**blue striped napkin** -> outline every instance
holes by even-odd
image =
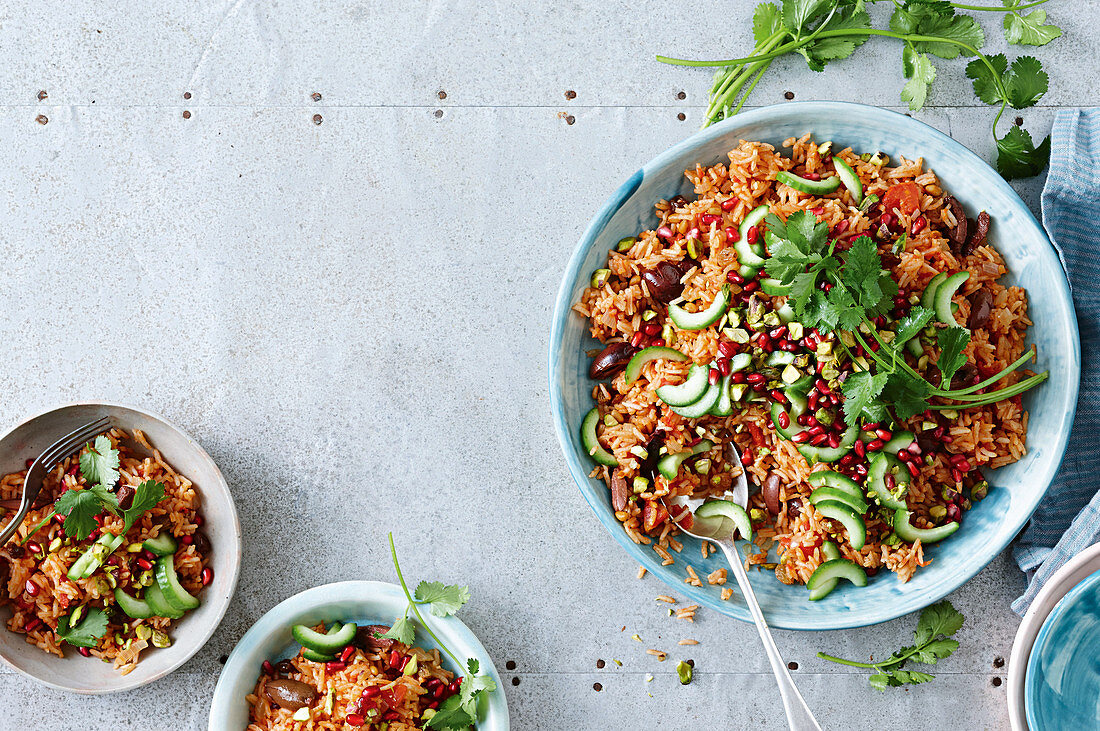
[[[1043,222],[1062,259],[1071,284],[1081,334],[1082,372],[1076,417],[1063,464],[1052,486],[1013,548],[1015,560],[1028,577],[1028,590],[1011,605],[1022,616],[1046,580],[1072,557],[1100,539],[1100,482],[1097,478],[1100,454],[1096,436],[1100,434],[1100,370],[1095,367],[1100,350],[1100,277],[1096,276],[1100,245],[1096,222],[1100,204],[1100,109],[1059,111],[1052,129],[1052,148],[1048,177],[1041,197]]]

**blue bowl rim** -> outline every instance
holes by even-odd
[[[1100,580],[1100,569],[1085,578],[1058,601],[1040,627],[1028,657],[1024,680],[1025,691],[1024,696],[1025,715],[1029,728],[1039,729],[1038,719],[1033,717],[1033,710],[1038,690],[1037,671],[1038,656],[1049,640],[1054,624],[1087,590],[1094,587]]]
[[[244,667],[244,654],[287,624],[286,615],[297,613],[311,603],[315,606],[321,606],[334,598],[339,599],[345,592],[359,596],[385,597],[385,601],[395,601],[394,615],[400,614],[406,601],[403,591],[397,584],[370,580],[350,580],[316,586],[297,593],[283,600],[263,614],[235,645],[223,667],[211,698],[211,707],[208,719],[208,729],[221,729],[229,701],[221,695],[228,692],[235,676],[255,671]],[[510,725],[508,706],[501,677],[490,654],[474,633],[457,616],[439,617],[426,613],[424,619],[434,633],[454,636],[471,647],[480,665],[480,672],[491,676],[497,684],[497,691],[490,695],[489,711],[495,722],[494,728],[508,729]]]
[[[570,426],[566,423],[562,397],[556,388],[561,376],[560,363],[556,356],[561,346],[572,305],[571,293],[587,254],[599,234],[618,210],[633,194],[648,171],[663,168],[682,153],[729,134],[740,127],[768,121],[771,117],[789,115],[793,109],[808,120],[819,116],[843,114],[846,109],[857,109],[882,119],[884,124],[915,127],[973,165],[992,171],[996,187],[1010,199],[1014,199],[1025,218],[1040,233],[1055,256],[1062,274],[1057,283],[1057,294],[1069,301],[1068,315],[1072,338],[1069,364],[1072,393],[1065,423],[1073,424],[1080,382],[1080,335],[1069,286],[1059,253],[1034,215],[1011,186],[978,155],[954,139],[926,123],[895,111],[852,102],[828,101],[806,101],[771,105],[744,112],[699,131],[653,158],[620,185],[592,219],[570,256],[556,299],[548,347],[548,381],[552,415],[556,433],[574,482],[599,520],[629,555],[646,565],[649,561],[639,546],[631,540],[613,515],[594,502],[583,489],[589,475],[570,447]],[[1008,545],[1006,543],[975,555],[970,568],[932,592],[917,597],[912,595],[879,612],[852,612],[853,618],[842,619],[832,614],[821,614],[822,623],[810,625],[769,618],[769,625],[776,628],[809,631],[856,628],[888,621],[931,605],[967,582],[983,569]],[[753,621],[747,608],[716,600],[708,594],[693,594],[694,599],[719,612],[748,623]],[[1020,511],[1014,535],[1023,527],[1050,486],[1050,481],[1025,510]],[[1062,464],[1070,435],[1067,428],[1061,436],[1060,453],[1051,478]]]

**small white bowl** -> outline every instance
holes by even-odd
[[[1028,731],[1025,707],[1025,677],[1029,658],[1039,630],[1057,603],[1074,587],[1090,575],[1100,569],[1100,542],[1082,551],[1051,576],[1030,605],[1015,636],[1009,662],[1007,697],[1010,721],[1013,731]]]
[[[200,494],[204,527],[211,544],[210,566],[215,574],[212,583],[201,592],[201,607],[186,614],[170,631],[174,643],[168,648],[146,652],[133,671],[124,676],[98,658],[84,658],[72,648],[66,648],[63,660],[26,642],[24,634],[7,631],[6,622],[12,614],[6,606],[0,613],[0,659],[20,673],[53,688],[85,694],[103,694],[133,689],[164,677],[188,660],[206,643],[223,618],[237,585],[241,556],[241,531],[236,509],[224,477],[212,459],[193,438],[161,418],[132,407],[102,403],[77,403],[49,410],[25,420],[0,436],[0,475],[24,469],[26,459],[38,456],[48,445],[82,425],[107,415],[114,426],[130,431],[140,429],[171,466],[192,481]]]

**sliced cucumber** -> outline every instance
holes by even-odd
[[[835,588],[839,579],[848,579],[854,586],[863,587],[867,585],[867,575],[863,568],[851,561],[837,558],[824,562],[816,569],[807,582],[807,587],[810,591],[810,600],[815,601],[822,599]]]
[[[696,364],[692,366],[685,381],[677,385],[665,385],[656,389],[657,396],[669,406],[684,406],[696,402],[703,396],[708,386],[709,366]]]
[[[174,608],[167,600],[160,588],[158,583],[155,582],[145,590],[144,599],[152,611],[155,616],[177,619],[183,617],[185,612]]]
[[[801,192],[817,195],[822,195],[834,192],[839,186],[841,181],[838,175],[818,180],[810,180],[786,171],[779,171],[776,176],[777,181]]]
[[[751,521],[746,510],[736,503],[726,500],[709,500],[696,509],[694,515],[706,519],[717,517],[725,518],[732,522],[743,539],[752,541],[752,534]]]
[[[748,233],[749,229],[760,224],[769,212],[768,205],[760,205],[748,213],[739,226],[740,239],[732,245],[737,254],[740,267],[739,273],[746,278],[754,277],[759,268],[764,266],[765,261],[763,257],[764,249],[761,243],[763,236],[758,236],[756,244],[749,244],[748,239]],[[746,271],[752,271],[748,275]]]
[[[842,474],[831,471],[820,471],[812,473],[807,479],[807,482],[815,488],[828,487],[834,488],[847,493],[853,497],[858,499],[862,499],[864,495],[862,488],[852,479]]]
[[[715,405],[721,397],[719,383],[708,385],[708,388],[699,400],[686,406],[681,407],[675,406],[671,407],[673,411],[683,417],[692,419],[699,418],[707,414]]]
[[[908,431],[899,431],[887,442],[883,445],[883,451],[892,454],[896,455],[899,450],[906,449],[913,444],[915,437],[913,433]]]
[[[907,509],[905,498],[909,481],[909,473],[893,455],[885,454],[880,452],[871,457],[867,478],[867,485],[878,497],[880,503],[885,507],[893,509]],[[895,476],[895,487],[893,492],[886,487],[885,476],[889,472]]]
[[[318,632],[303,624],[292,625],[292,637],[305,648],[321,654],[334,654],[341,650],[354,640],[357,626],[354,622],[343,625],[335,634],[327,634]]]
[[[146,539],[143,543],[143,548],[158,556],[164,556],[173,555],[177,549],[177,542],[173,536],[165,529],[158,537]]]
[[[824,486],[816,489],[811,493],[810,502],[815,505],[827,500],[842,503],[848,506],[859,515],[866,513],[869,506],[862,498],[853,495],[845,490],[833,487]]]
[[[675,479],[683,461],[689,458],[706,452],[714,448],[715,444],[708,440],[703,440],[687,451],[667,455],[661,458],[657,463],[657,469],[661,475],[670,480]]]
[[[698,330],[703,329],[716,322],[725,314],[728,309],[730,300],[730,289],[728,285],[724,285],[710,306],[698,312],[688,312],[678,305],[669,305],[668,309],[670,317],[676,326],[683,330]]]
[[[853,169],[840,157],[834,156],[832,159],[838,176],[849,192],[856,207],[861,204],[863,197],[863,186],[861,181]]]
[[[935,310],[935,301],[936,293],[942,283],[949,276],[945,271],[937,274],[930,280],[921,297],[920,305],[926,309]]]
[[[720,379],[718,386],[719,388],[719,396],[718,400],[709,412],[712,415],[720,417],[730,416],[733,412],[733,403],[731,398],[730,383],[731,376],[725,376]]]
[[[155,574],[156,582],[168,604],[177,610],[182,611],[192,610],[200,606],[200,601],[185,590],[179,582],[174,566],[174,556],[162,556],[156,562]]]
[[[787,301],[775,311],[782,323],[788,324],[796,319],[796,316],[794,310],[789,301]]]
[[[760,289],[766,294],[772,296],[785,296],[789,295],[793,288],[793,284],[784,285],[779,280],[770,278],[760,279]]]
[[[822,555],[827,561],[841,558],[842,556],[836,544],[831,541],[823,541],[821,548]]]
[[[773,403],[771,409],[771,417],[774,430],[785,440],[790,440],[796,434],[808,428],[798,424],[797,419],[805,410],[807,406],[807,399],[792,386],[786,389],[785,394],[791,407],[787,410],[777,402]],[[788,413],[788,424],[786,428],[780,426],[780,413]]]
[[[154,616],[154,612],[146,600],[134,598],[128,594],[119,587],[114,588],[114,594],[117,606],[129,617],[136,619],[144,619]]]
[[[124,542],[124,536],[116,536],[110,533],[104,533],[80,555],[67,572],[67,577],[74,581],[89,578],[116,549]]]
[[[772,366],[788,365],[794,363],[796,357],[794,353],[787,351],[776,350],[769,354],[765,360],[765,365]]]
[[[952,522],[934,528],[920,529],[912,526],[909,520],[910,514],[908,510],[900,509],[895,512],[893,523],[893,528],[898,537],[907,542],[912,543],[919,540],[923,544],[927,544],[937,542],[950,536],[959,528],[960,523]]]
[[[738,353],[733,356],[730,361],[730,372],[733,373],[740,371],[748,367],[751,363],[752,359],[750,353]]]
[[[920,342],[919,338],[914,337],[905,344],[905,349],[915,357],[919,358],[924,355],[924,349]]]
[[[325,663],[335,661],[337,656],[323,653],[319,653],[308,648],[303,648],[302,652],[303,658],[316,662]]]
[[[693,534],[709,538],[720,539],[732,536],[736,530],[736,526],[728,519],[720,516],[708,517],[700,517],[696,515],[692,518],[691,530]]]
[[[851,424],[842,436],[839,446],[835,448],[802,444],[798,445],[798,450],[808,462],[812,465],[818,462],[834,462],[840,459],[851,450],[858,435],[858,427]]]
[[[954,317],[954,311],[952,307],[952,298],[957,291],[969,278],[970,274],[964,271],[948,276],[937,289],[934,300],[935,310],[937,318],[941,323],[955,327],[961,327]]]
[[[614,456],[599,443],[596,430],[599,420],[598,407],[593,407],[582,421],[581,430],[582,443],[586,451],[598,464],[613,467],[619,465]]]
[[[860,550],[866,543],[866,528],[862,517],[846,504],[830,500],[824,500],[814,505],[817,511],[825,517],[840,522],[845,528],[850,543],[855,550]]]
[[[637,379],[645,365],[653,360],[662,359],[684,362],[690,360],[688,356],[672,348],[664,346],[652,346],[643,349],[634,355],[628,363],[624,373],[625,382],[628,386]]]

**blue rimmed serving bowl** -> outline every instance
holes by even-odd
[[[989,495],[965,515],[962,528],[948,540],[924,549],[933,562],[902,584],[892,572],[881,572],[864,588],[845,586],[819,602],[809,602],[803,585],[784,586],[769,572],[753,572],[751,581],[770,624],[778,628],[823,630],[862,626],[892,619],[932,604],[970,579],[1002,551],[1030,517],[1061,464],[1076,406],[1080,369],[1080,342],[1069,286],[1057,254],[1039,223],[1011,187],[977,155],[934,128],[898,113],[859,104],[835,102],[806,102],[767,107],[743,113],[694,135],[650,161],[621,185],[593,218],[569,260],[556,302],[549,344],[549,386],[554,423],[572,477],[601,522],[632,558],[695,602],[744,621],[752,620],[738,593],[729,601],[721,601],[717,587],[691,587],[683,584],[686,563],[702,575],[722,566],[720,556],[703,559],[692,538],[673,566],[664,566],[651,547],[634,544],[614,516],[605,484],[587,476],[594,466],[581,444],[579,428],[583,416],[593,405],[586,352],[599,344],[589,336],[585,319],[571,310],[583,292],[592,271],[603,266],[608,252],[620,238],[654,226],[653,203],[682,194],[691,198],[692,188],[683,176],[684,170],[728,160],[725,155],[743,139],[774,144],[810,132],[819,140],[832,140],[836,149],[847,147],[914,159],[920,157],[969,211],[988,210],[993,222],[991,235],[1010,272],[1000,281],[1025,287],[1030,295],[1029,314],[1033,322],[1028,341],[1038,346],[1038,368],[1050,370],[1049,380],[1023,397],[1029,416],[1028,454],[1015,464],[990,472]]]
[[[256,686],[263,661],[275,662],[295,655],[300,647],[290,635],[293,624],[315,625],[320,622],[355,622],[361,625],[388,624],[406,612],[407,599],[399,586],[375,581],[346,581],[311,588],[284,600],[266,613],[240,640],[225,664],[214,692],[209,718],[209,731],[236,731],[248,727],[249,707],[246,698]],[[481,674],[490,674],[498,688],[490,694],[483,718],[477,724],[478,731],[507,731],[509,724],[508,708],[499,674],[485,648],[470,630],[456,617],[436,617],[425,612],[424,618],[429,628],[458,658],[477,658]],[[426,649],[440,649],[444,667],[461,676],[467,671],[456,666],[417,622],[416,645]]]

